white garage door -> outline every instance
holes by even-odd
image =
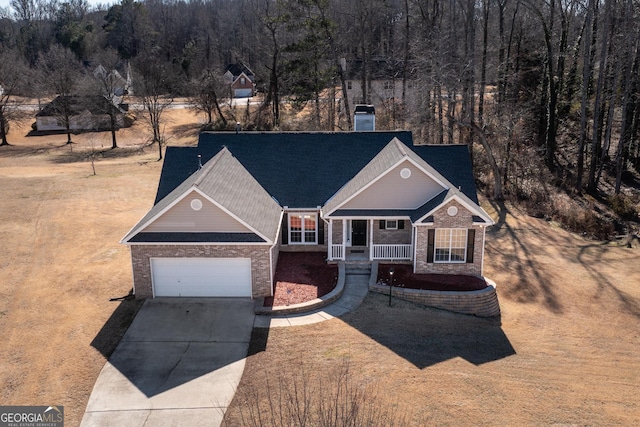
[[[154,291],[155,297],[251,297],[251,260],[247,258],[152,258],[151,263]]]
[[[252,89],[250,88],[236,88],[238,89],[234,89],[234,98],[238,98],[249,97],[252,95]]]

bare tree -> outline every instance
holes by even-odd
[[[82,92],[85,97],[86,101],[92,103],[91,107],[95,112],[108,118],[108,126],[111,133],[112,149],[118,148],[116,134],[118,129],[125,124],[121,121],[124,115],[121,105],[123,104],[125,96],[129,94],[130,75],[129,63],[120,59],[116,51],[112,50],[105,50],[102,54],[95,57],[93,62],[98,65],[94,67],[91,73],[86,76],[83,82]],[[93,102],[97,97],[103,98],[108,102]],[[122,72],[118,71],[119,68]]]
[[[163,120],[163,114],[172,103],[173,99],[171,92],[170,78],[168,68],[152,51],[150,54],[141,56],[136,61],[136,68],[139,74],[135,80],[135,86],[136,94],[142,102],[143,112],[143,116],[152,131],[152,144],[158,143],[159,157],[161,161],[163,157],[162,150],[164,142],[164,137],[162,128]]]
[[[25,112],[20,109],[21,102],[16,98],[26,81],[25,77],[28,73],[27,68],[18,54],[12,51],[0,51],[0,139],[1,137],[0,146],[9,144],[7,137],[11,123],[20,120],[26,116]]]
[[[67,49],[53,45],[42,61],[39,65],[40,81],[43,86],[48,88],[54,92],[57,96],[48,107],[54,115],[65,128],[67,136],[67,145],[72,143],[71,135],[72,117],[74,114],[74,100],[73,96],[76,90],[76,85],[80,76],[80,65],[74,54]]]
[[[222,80],[218,73],[211,69],[206,69],[199,78],[193,79],[191,83],[192,96],[190,98],[190,102],[193,110],[199,113],[204,113],[207,118],[207,123],[212,124],[214,113],[217,113],[225,128],[228,123],[220,107],[218,93],[223,93],[226,85]]]

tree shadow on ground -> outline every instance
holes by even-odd
[[[416,305],[405,301],[394,299],[390,308],[386,296],[369,293],[362,305],[355,311],[347,314],[341,318],[346,323],[421,369],[441,362],[459,357],[475,365],[479,365],[509,357],[517,353],[502,329],[500,318],[484,319]]]
[[[617,284],[608,276],[599,271],[597,266],[608,261],[604,258],[605,251],[609,248],[606,243],[595,243],[580,247],[577,259],[590,276],[597,284],[597,289],[594,298],[599,299],[603,297],[607,293],[612,293],[620,303],[622,309],[636,317],[640,318],[640,302],[638,299],[621,289],[622,284]],[[627,251],[628,262],[633,263],[638,263],[638,256],[637,252],[630,248],[619,248]],[[588,252],[595,252],[595,259],[589,259]]]
[[[189,123],[187,124],[177,125],[172,127],[171,134],[179,138],[187,138],[194,137],[196,140],[202,128],[202,125],[198,123]]]
[[[90,161],[92,156],[95,161],[110,159],[122,159],[137,156],[143,154],[148,146],[147,144],[142,146],[118,148],[114,149],[110,148],[106,148],[97,149],[92,152],[84,147],[80,150],[73,151],[73,149],[68,149],[67,153],[60,153],[51,159],[52,162],[58,164],[68,164],[85,162]]]
[[[543,233],[539,230],[514,228],[509,222],[507,218],[511,213],[509,209],[504,202],[490,201],[492,206],[499,215],[495,225],[487,230],[485,257],[490,258],[494,254],[499,254],[503,262],[498,267],[509,274],[509,279],[513,281],[506,286],[500,286],[501,294],[516,301],[524,303],[531,303],[541,300],[543,305],[552,312],[558,314],[564,312],[558,296],[554,290],[552,284],[554,278],[549,271],[545,271],[543,266],[538,264],[533,255],[539,250],[544,250],[544,248],[538,248],[529,244],[525,244],[520,235],[522,232]],[[546,232],[538,236],[545,245],[566,245],[556,233]]]
[[[120,303],[112,302],[114,304],[118,304],[114,311],[98,333],[91,342],[91,346],[97,350],[107,359],[109,358],[124,335],[141,307],[144,301],[135,299],[131,294],[121,300]]]

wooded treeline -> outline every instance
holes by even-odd
[[[378,106],[378,129],[401,128],[412,130],[417,141],[427,143],[468,143],[480,171],[489,177],[496,199],[506,193],[529,199],[549,182],[577,191],[598,192],[603,174],[613,178],[613,186],[605,191],[620,193],[627,171],[640,168],[638,129],[640,122],[640,0],[191,0],[127,0],[108,6],[89,6],[86,1],[11,0],[11,7],[1,12],[0,29],[2,99],[35,90],[48,94],[73,92],[75,87],[54,87],[51,77],[63,69],[86,70],[91,64],[130,61],[135,74],[136,95],[152,97],[144,103],[147,113],[166,96],[190,96],[202,98],[209,117],[223,124],[240,120],[247,129],[302,129],[288,114],[306,106],[311,112],[305,129],[326,130],[350,130],[353,101],[346,96],[348,72],[341,67],[341,58],[361,63],[358,79],[362,95],[356,102],[370,103],[374,64],[396,63],[391,79],[402,87]],[[240,59],[254,71],[265,100],[256,111],[232,118],[215,106],[228,94],[220,79],[226,65]],[[5,101],[0,106],[3,126],[11,117]],[[45,77],[30,77],[45,69]]]

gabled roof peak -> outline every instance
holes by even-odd
[[[226,147],[223,147],[216,155],[207,162],[196,172],[197,174],[196,178],[193,184],[194,186],[198,187],[199,185],[206,177],[220,160],[226,155],[232,155]]]

